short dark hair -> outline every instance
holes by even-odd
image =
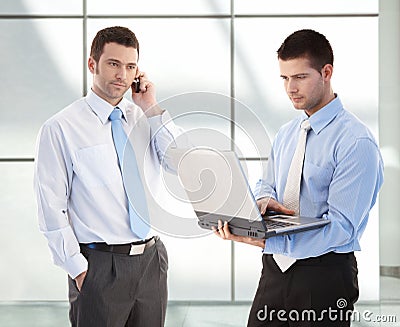
[[[278,50],[278,58],[285,61],[288,60],[300,58],[306,58],[310,61],[311,67],[319,71],[327,64],[331,64],[333,67],[333,59],[334,61],[333,51],[329,42],[323,34],[310,29],[303,29],[293,33],[286,38]]]
[[[90,56],[97,62],[98,62],[103,51],[105,44],[110,43],[116,43],[128,47],[132,47],[136,49],[139,56],[139,43],[134,33],[129,29],[125,27],[118,26],[114,26],[103,29],[98,32],[93,40],[91,48]]]

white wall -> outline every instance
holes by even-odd
[[[396,0],[380,0],[379,49],[380,56],[379,65],[380,72],[379,77],[379,118],[380,144],[385,164],[385,181],[382,189],[380,195],[381,204],[380,209],[380,265],[384,267],[400,267],[400,239],[399,235],[400,227],[400,214],[396,206],[400,192],[400,131],[399,127],[400,119],[400,41],[399,35],[400,29],[400,2]]]

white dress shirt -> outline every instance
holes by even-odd
[[[37,199],[40,230],[47,239],[55,264],[61,266],[73,279],[87,268],[87,261],[80,252],[79,243],[104,242],[111,244],[129,243],[137,240],[130,228],[127,198],[125,192],[111,133],[111,123],[108,118],[114,107],[96,95],[92,90],[87,96],[76,101],[46,121],[39,133],[36,150],[34,184]],[[163,154],[182,130],[173,123],[167,111],[161,115],[147,118],[139,107],[124,98],[117,106],[123,111],[123,126],[134,147],[147,197],[157,188],[160,171],[160,161],[168,170],[168,162],[163,161]],[[151,201],[148,201],[151,218]]]

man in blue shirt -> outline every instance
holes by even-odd
[[[279,66],[285,89],[295,109],[302,111],[301,115],[280,128],[274,141],[268,163],[266,178],[258,182],[255,192],[258,205],[262,214],[268,209],[289,214],[296,213],[282,205],[289,170],[298,140],[301,122],[308,119],[311,127],[308,133],[301,179],[299,204],[301,216],[321,217],[330,220],[330,224],[319,229],[291,235],[279,236],[263,240],[230,234],[228,222],[220,223],[217,233],[220,238],[251,244],[263,248],[263,271],[249,316],[248,326],[350,326],[351,314],[358,298],[357,263],[353,251],[360,251],[360,239],[366,227],[370,211],[376,201],[378,192],[383,182],[383,164],[378,146],[369,129],[352,114],[344,109],[339,97],[333,91],[330,83],[333,71],[333,52],[328,40],[321,34],[312,30],[300,30],[287,37],[278,50]],[[286,267],[282,269],[275,258],[277,254],[286,261]]]

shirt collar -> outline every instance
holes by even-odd
[[[116,107],[120,108],[123,114],[123,118],[127,121],[127,117],[126,112],[128,104],[128,101],[124,98],[119,102],[117,106],[113,106],[103,99],[96,94],[93,90],[89,90],[88,94],[86,95],[85,99],[87,103],[103,124],[107,123],[109,117],[111,113],[114,109]]]
[[[334,119],[341,110],[343,110],[343,106],[339,97],[335,93],[335,98],[325,106],[319,110],[310,117],[307,116],[305,112],[303,112],[300,124],[304,119],[309,119],[310,124],[313,131],[318,134]]]

